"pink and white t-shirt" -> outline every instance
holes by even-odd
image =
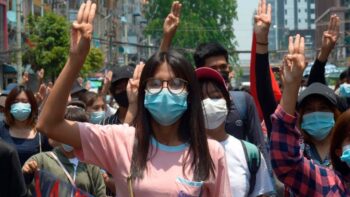
[[[154,151],[151,160],[147,162],[147,170],[145,170],[143,179],[134,181],[132,185],[134,196],[151,197],[169,196],[173,197],[202,196],[209,196],[232,197],[230,187],[226,164],[225,154],[224,150],[220,144],[213,140],[208,140],[209,150],[215,166],[215,177],[211,176],[208,180],[198,182],[193,180],[193,170],[190,164],[192,157],[188,157],[187,164],[183,175],[183,163],[190,147],[186,144],[177,146],[168,146],[160,144],[154,138],[150,141]],[[82,150],[75,150],[77,157],[84,162],[91,163],[101,167],[111,173],[116,183],[117,192],[116,196],[121,197],[130,196],[126,178],[129,177],[135,132],[135,128],[127,125],[95,125],[87,123],[78,123],[79,127],[82,146]]]

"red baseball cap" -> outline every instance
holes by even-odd
[[[222,77],[220,73],[213,69],[208,67],[200,67],[195,70],[196,74],[198,80],[207,79],[216,81],[218,83],[223,86],[227,88],[224,78]]]

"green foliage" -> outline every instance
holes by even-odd
[[[81,75],[84,77],[87,77],[90,73],[95,72],[101,69],[103,65],[104,61],[104,56],[102,52],[99,48],[91,48],[86,60],[83,67],[81,71]]]
[[[181,1],[182,5],[180,26],[178,28],[172,43],[173,48],[183,48],[194,49],[201,43],[214,41],[220,43],[228,49],[233,60],[232,64],[238,60],[237,54],[232,53],[235,49],[236,42],[235,41],[235,36],[233,32],[233,20],[238,18],[236,10],[237,6],[236,0],[185,0]],[[146,34],[153,35],[151,36],[160,42],[162,35],[163,22],[170,11],[172,0],[150,0],[147,6],[147,10],[146,17],[149,22],[146,28]],[[192,55],[187,49],[186,56],[192,59]]]
[[[42,17],[30,16],[28,20],[27,27],[27,32],[29,32],[28,38],[33,45],[33,47],[28,47],[23,57],[23,62],[31,64],[34,69],[44,68],[46,76],[50,76],[51,78],[55,78],[63,67],[66,61],[69,49],[69,27],[68,23],[65,18],[60,16],[53,13],[47,13]]]

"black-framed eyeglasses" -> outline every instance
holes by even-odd
[[[179,94],[183,92],[186,89],[187,85],[188,82],[180,78],[174,78],[170,80],[162,80],[155,78],[151,78],[146,81],[146,91],[152,94],[157,94],[162,91],[164,82],[167,82],[167,88],[171,94]]]

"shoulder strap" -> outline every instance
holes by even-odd
[[[58,163],[62,169],[72,185],[75,186],[75,183],[73,179],[64,166],[58,158],[55,153],[51,152],[48,153],[58,162]]]
[[[260,151],[259,150],[255,145],[243,140],[241,140],[242,146],[244,150],[245,157],[247,161],[248,168],[250,172],[249,189],[249,194],[251,194],[253,192],[256,181],[256,174],[259,169],[260,165],[261,159]]]
[[[241,119],[244,120],[248,119],[247,118],[247,106],[245,93],[240,91],[230,91],[230,94],[232,98],[232,100],[237,109]]]

